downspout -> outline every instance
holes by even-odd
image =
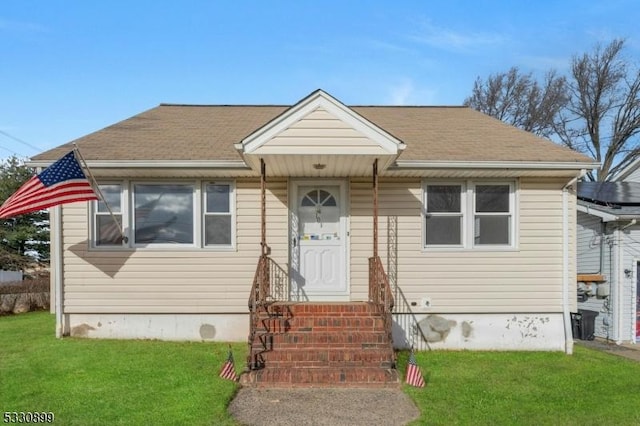
[[[562,210],[563,214],[562,235],[563,242],[562,247],[562,308],[565,337],[565,353],[570,356],[573,352],[573,340],[569,299],[569,286],[571,282],[569,275],[569,233],[568,228],[569,224],[568,197],[568,189],[587,172],[583,169],[562,188]],[[575,277],[573,279],[575,285]]]
[[[617,245],[617,266],[616,305],[613,309],[616,314],[617,329],[616,336],[616,344],[622,344],[622,333],[624,325],[623,318],[623,314],[622,310],[624,305],[623,290],[625,278],[624,267],[624,235],[623,230],[636,224],[636,219],[632,219],[629,223],[616,229],[617,237],[616,235]]]
[[[54,275],[53,274],[55,293],[56,332],[56,338],[62,338],[64,334],[63,311],[63,267],[62,255],[63,251],[62,236],[62,215],[60,206],[56,206],[50,209],[51,229],[51,262],[53,263]]]
[[[601,219],[600,225],[601,223],[600,240],[600,252],[599,267],[598,274],[603,274],[605,257],[604,249],[605,245],[606,229],[606,224],[601,218],[600,221]]]

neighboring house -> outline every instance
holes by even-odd
[[[570,312],[576,311],[575,261],[576,179],[598,165],[587,157],[465,107],[346,106],[319,89],[292,106],[242,106],[162,105],[74,141],[127,236],[123,242],[113,230],[113,223],[104,203],[74,203],[51,210],[52,273],[60,334],[93,337],[241,341],[247,338],[250,322],[247,300],[270,298],[325,306],[378,299],[369,288],[385,281],[384,267],[395,296],[393,342],[396,347],[416,346],[448,349],[543,350],[572,351]],[[33,157],[30,166],[45,167],[74,147],[69,143]],[[263,281],[258,261],[268,257],[270,280]],[[264,239],[261,226],[262,207],[266,216]]]
[[[578,233],[577,238],[579,308],[599,313],[595,320],[595,336],[621,343],[640,342],[640,175],[637,161],[619,174],[613,182],[580,182],[578,186]]]

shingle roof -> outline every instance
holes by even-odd
[[[233,145],[287,110],[289,106],[169,105],[162,104],[152,109],[33,157],[34,161],[56,160],[70,150],[73,142],[78,144],[86,160],[138,160],[142,161],[233,160],[241,159]],[[534,162],[592,162],[593,160],[579,153],[503,123],[486,115],[466,107],[353,106],[352,110],[404,142],[408,146],[398,160],[435,161],[511,161]]]

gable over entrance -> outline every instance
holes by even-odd
[[[372,173],[371,166],[376,158],[382,171],[394,162],[405,147],[404,143],[321,90],[317,90],[247,137],[235,146],[247,164],[254,170],[260,171],[260,159],[264,160],[270,175],[281,176],[321,176],[326,177],[349,176],[366,176]]]

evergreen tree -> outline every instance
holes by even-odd
[[[49,220],[47,211],[41,211],[0,220],[0,269],[9,270],[23,269],[34,261],[48,263],[50,250],[49,245]],[[24,165],[23,161],[14,156],[9,158],[0,164],[0,203],[2,203],[21,187],[28,180],[34,176],[34,171]]]

